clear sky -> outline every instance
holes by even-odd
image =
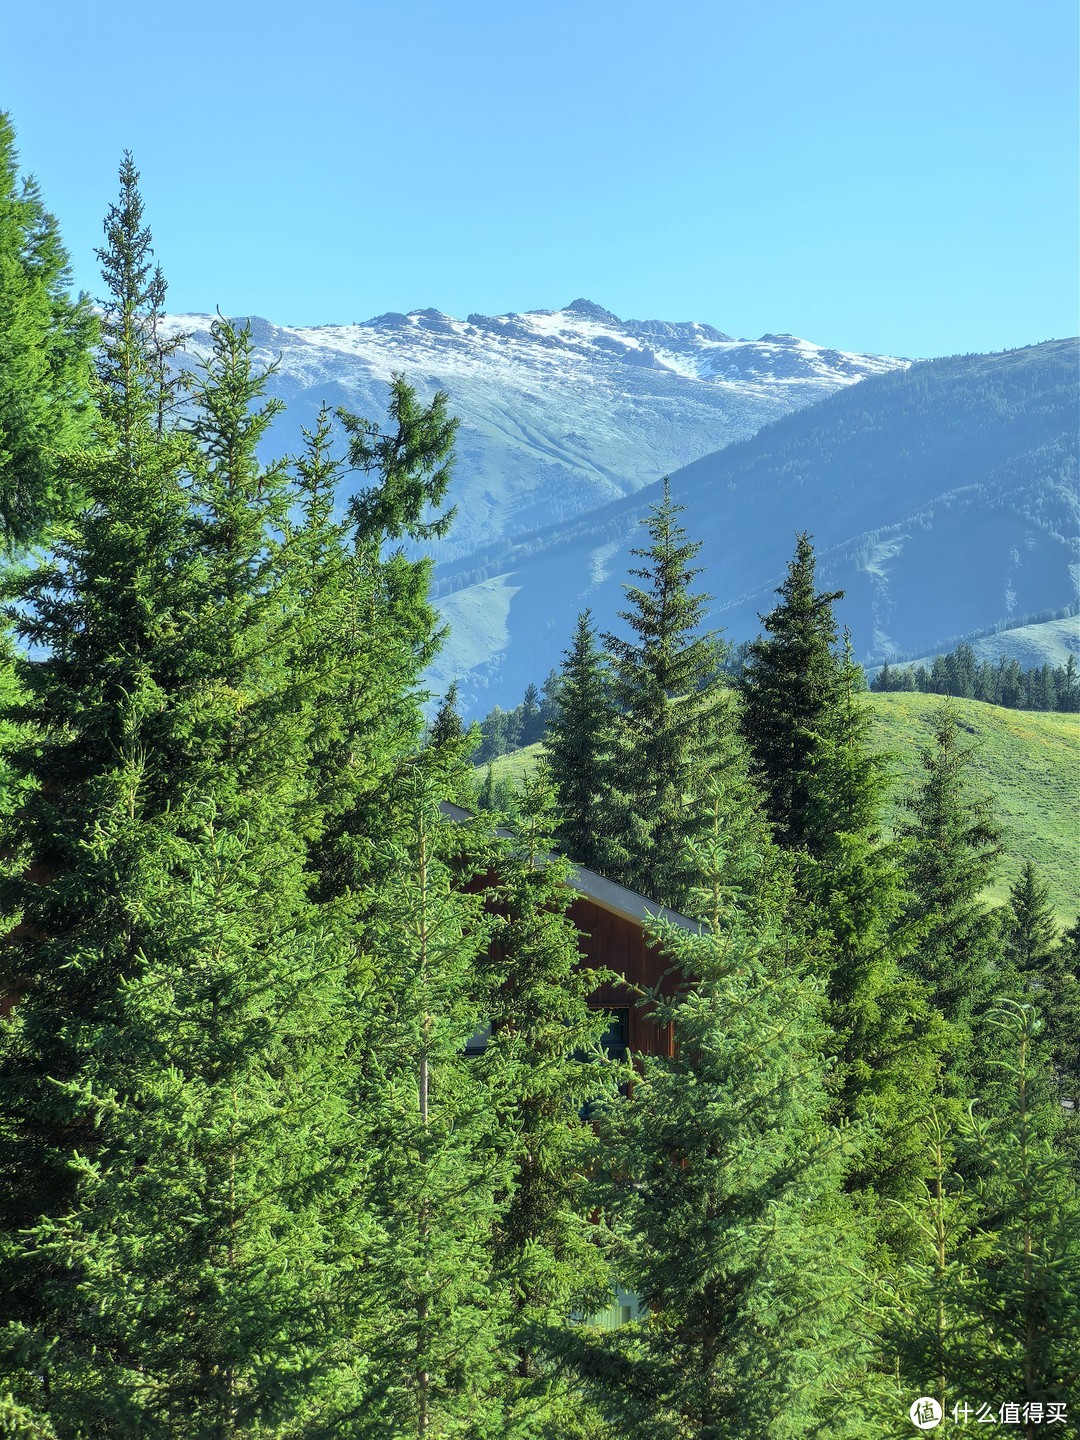
[[[122,150],[133,150],[173,309],[263,315],[281,324],[347,323],[387,311],[432,306],[457,315],[559,307],[582,295],[628,318],[701,319],[742,337],[780,329],[838,347],[916,356],[1006,348],[1078,332],[1077,15],[1075,0],[429,0],[190,0],[172,6],[148,0],[9,0],[0,29],[0,101],[18,129],[20,153],[60,220],[81,287],[99,291],[94,254]]]

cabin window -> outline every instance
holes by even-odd
[[[610,1061],[624,1061],[629,1053],[629,1020],[630,1012],[628,1008],[606,1010],[608,1025],[599,1038],[599,1047]],[[575,1050],[575,1058],[582,1061],[595,1059],[595,1053],[580,1048]]]
[[[488,1045],[492,1032],[490,1021],[482,1025],[466,1043],[464,1050],[465,1056],[474,1056],[482,1054]]]
[[[608,1027],[600,1038],[600,1045],[610,1060],[626,1060],[629,1049],[629,1008],[613,1009],[608,1012],[609,1022]]]
[[[608,1060],[614,1062],[625,1062],[629,1053],[629,1008],[607,1010],[608,1026],[599,1038],[599,1046]],[[598,1109],[598,1101],[587,1101],[578,1112],[583,1121],[591,1121]],[[595,1059],[595,1051],[590,1054],[578,1049],[575,1053],[577,1059],[584,1061]],[[625,1081],[619,1085],[618,1093],[623,1096],[628,1095],[628,1086]]]

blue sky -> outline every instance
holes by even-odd
[[[838,347],[916,356],[1001,349],[1077,332],[1077,18],[1074,0],[561,0],[385,0],[189,1],[182,6],[12,0],[0,40],[0,105],[12,113],[24,168],[34,172],[61,224],[82,287],[99,289],[93,254],[123,148],[134,151],[173,309],[264,315],[285,325],[344,322],[431,305],[456,315],[557,307],[583,295],[626,317],[706,320],[738,336],[783,329]]]

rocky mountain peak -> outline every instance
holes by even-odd
[[[565,307],[563,313],[570,314],[599,323],[620,326],[623,322],[613,313],[585,298],[578,298]]]

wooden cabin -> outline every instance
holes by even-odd
[[[621,982],[603,982],[590,997],[590,1005],[611,1015],[611,1026],[604,1043],[610,1053],[674,1054],[670,1025],[659,1025],[638,1002],[643,992],[655,990],[664,995],[672,994],[678,981],[668,956],[648,938],[647,927],[658,921],[695,934],[705,929],[700,922],[661,905],[582,866],[573,866],[565,884],[575,893],[567,913],[578,931],[582,967],[611,970],[623,978]],[[475,818],[470,811],[445,801],[440,808],[446,819],[459,822]]]

